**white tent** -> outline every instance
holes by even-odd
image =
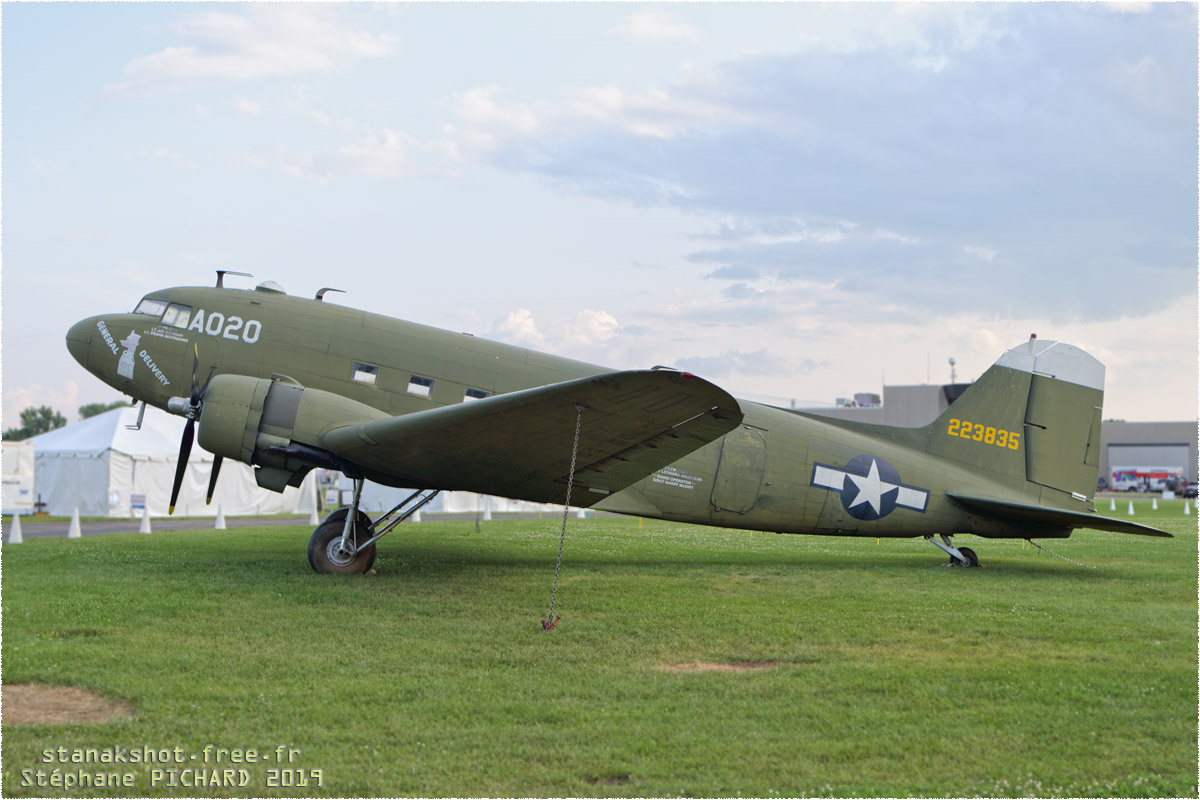
[[[6,441],[0,449],[0,461],[3,465],[3,498],[0,507],[6,513],[32,513],[34,509],[35,493],[35,458],[34,445],[29,441]]]
[[[33,438],[36,456],[36,490],[52,515],[71,515],[76,507],[83,516],[141,517],[143,503],[149,507],[151,516],[166,517],[185,419],[148,406],[140,430],[127,429],[137,421],[138,408],[131,407],[116,409]],[[315,502],[314,476],[311,471],[299,488],[289,488],[281,494],[257,487],[252,467],[225,458],[211,506],[204,502],[214,457],[197,445],[193,446],[175,511],[176,516],[215,516],[219,505],[226,515],[310,514]]]
[[[498,513],[531,513],[562,514],[562,504],[538,503],[463,491],[443,491],[421,510],[425,513],[433,514],[444,513],[480,513],[487,511]],[[364,484],[359,508],[371,513],[389,510],[413,493],[414,489],[388,487],[368,481]],[[353,481],[337,472],[342,500],[348,505],[353,495]]]

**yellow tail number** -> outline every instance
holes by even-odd
[[[1019,450],[1021,432],[1010,431],[968,421],[950,418],[947,433],[951,436],[985,444],[1013,450]]]

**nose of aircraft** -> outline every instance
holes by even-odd
[[[92,332],[94,331],[94,322],[90,320],[84,320],[73,325],[69,330],[66,337],[67,348],[76,361],[86,368],[88,364],[88,355],[90,348]]]

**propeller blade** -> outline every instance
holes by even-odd
[[[203,399],[207,392],[215,371],[215,363],[212,367],[202,387],[199,383],[199,360],[198,345],[194,345],[194,353],[188,413],[169,507],[169,513],[173,514],[180,490],[187,462],[194,439],[194,428],[201,411]],[[213,496],[220,468],[223,460],[221,456],[215,456],[206,497],[206,504],[210,504]]]
[[[194,357],[191,382],[190,404],[194,408],[197,404],[199,400],[199,385],[198,374],[199,366],[198,345],[194,345]]]
[[[212,498],[214,494],[218,476],[223,460],[223,456],[217,455],[214,458],[213,465],[208,488],[206,500],[206,505],[211,503]]]
[[[173,485],[169,508],[169,514],[173,514],[182,483],[194,437],[194,420],[189,418],[186,422],[182,439],[178,463]]]
[[[208,389],[215,372],[215,365],[210,367],[210,371],[205,382],[199,391],[197,398],[197,402],[201,401],[207,394]]]

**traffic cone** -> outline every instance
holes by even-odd
[[[1134,516],[1134,509],[1132,501],[1130,501],[1129,504],[1128,511],[1128,515],[1130,516]]]
[[[414,511],[410,519],[414,523],[421,523],[421,512],[418,508],[418,510]]]
[[[1116,511],[1115,498],[1110,498],[1110,511]]]
[[[312,513],[308,515],[308,525],[321,525],[321,520],[317,516],[317,507],[313,506]]]
[[[11,528],[8,543],[22,543],[23,539],[20,520],[20,515],[13,514]]]
[[[1189,516],[1191,514],[1190,505],[1189,501],[1185,500],[1185,505],[1183,513],[1185,516]],[[19,535],[19,527],[17,530]]]
[[[78,509],[76,508],[74,511],[67,538],[72,538],[74,539],[81,538],[81,528]]]
[[[214,527],[215,530],[227,530],[226,520],[223,511],[223,506],[219,504]]]
[[[145,534],[149,534],[152,532],[150,520],[150,514],[148,506],[144,506],[144,511],[139,533]]]
[[[579,519],[586,519],[586,510],[582,508],[578,508],[575,516]]]
[[[1152,510],[1158,510],[1157,499],[1158,498],[1152,498]]]

